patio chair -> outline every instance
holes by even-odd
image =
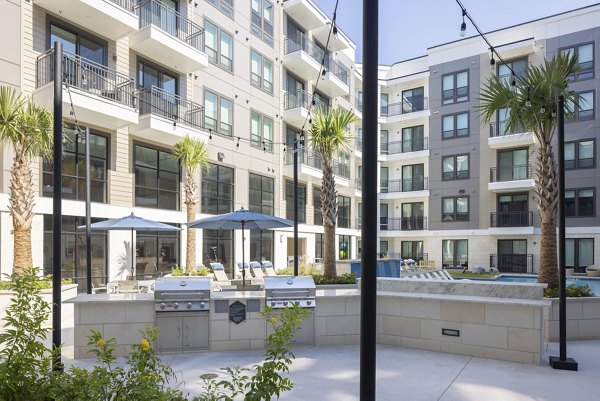
[[[92,278],[92,294],[105,293],[107,293],[107,285],[102,283],[102,279],[100,278]]]
[[[231,285],[231,281],[227,276],[225,272],[224,267],[221,263],[210,263],[213,274],[216,282],[220,285]]]
[[[443,279],[450,280],[454,280],[454,279],[447,270],[439,270],[436,272],[445,278]]]
[[[139,284],[137,280],[119,280],[117,283],[117,293],[121,294],[128,293],[139,293]]]
[[[272,262],[268,261],[263,261],[262,264],[262,266],[267,276],[275,276],[278,274],[277,273],[274,268]]]
[[[249,265],[250,266],[250,270],[254,276],[255,279],[259,281],[264,281],[265,274],[264,276],[264,274],[260,263],[256,261],[251,261]]]

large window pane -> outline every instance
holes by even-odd
[[[180,186],[180,181],[179,164],[175,156],[168,152],[139,145],[135,145],[134,149],[135,167],[135,206],[158,208],[172,210],[179,210]]]
[[[224,166],[215,164],[211,164],[206,173],[202,177],[202,212],[209,214],[219,214],[232,212],[234,204],[234,169]]]

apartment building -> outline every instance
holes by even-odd
[[[484,124],[477,111],[479,88],[492,73],[504,76],[511,71],[499,62],[491,71],[489,49],[477,35],[429,48],[424,56],[380,67],[380,132],[364,133],[361,128],[362,84],[360,65],[355,65],[355,45],[331,19],[312,0],[142,0],[0,0],[2,49],[0,56],[0,84],[15,87],[38,103],[52,107],[53,42],[63,42],[65,150],[63,162],[63,276],[85,278],[85,237],[76,227],[84,223],[84,131],[90,130],[92,222],[131,214],[183,227],[186,219],[182,182],[185,176],[172,152],[174,144],[186,135],[202,139],[208,146],[212,167],[202,175],[197,218],[244,208],[293,219],[293,148],[302,131],[307,131],[315,108],[341,107],[355,111],[358,120],[348,129],[353,139],[349,151],[339,155],[334,165],[339,209],[336,247],[339,260],[360,257],[362,137],[379,134],[380,188],[380,256],[427,259],[439,266],[495,267],[502,271],[536,272],[539,264],[539,219],[535,204],[532,175],[537,143],[531,132],[504,132],[505,109],[491,124]],[[598,260],[596,135],[599,130],[594,105],[597,87],[595,53],[600,6],[596,5],[491,32],[487,38],[516,73],[564,50],[578,53],[580,69],[571,79],[571,88],[577,92],[574,119],[566,124],[567,210],[567,264],[579,269]],[[299,253],[308,264],[322,257],[323,231],[320,211],[321,157],[308,146],[299,150]],[[49,274],[52,263],[52,161],[35,160],[32,164],[36,189],[33,240],[34,263]],[[171,233],[137,233],[134,237],[136,274],[143,276],[165,272],[185,260],[186,231]],[[122,277],[130,268],[132,238],[129,232],[93,232],[93,281],[99,283]],[[221,261],[233,276],[242,251],[242,232],[201,230],[197,237],[197,264]],[[293,253],[293,233],[289,230],[246,231],[245,252],[248,260],[272,260],[278,268],[288,264]],[[0,272],[11,273],[13,253],[8,198],[12,149],[5,146],[0,153]]]
[[[566,257],[568,266],[580,272],[600,258],[596,188],[599,184],[596,164],[598,127],[595,110],[595,96],[598,86],[595,43],[600,29],[596,19],[600,6],[594,5],[491,32],[486,35],[506,64],[498,62],[490,69],[491,51],[478,35],[429,48],[425,56],[400,62],[380,69],[380,252],[396,257],[434,260],[437,266],[493,267],[505,272],[535,272],[539,269],[540,223],[536,207],[533,177],[537,144],[533,134],[522,129],[505,133],[505,120],[510,110],[500,110],[492,124],[484,124],[478,113],[479,90],[492,73],[510,81],[512,72],[522,74],[528,65],[538,65],[558,52],[575,52],[579,57],[579,71],[570,77],[570,87],[576,94],[574,104],[568,106],[575,114],[565,127],[566,206],[567,226]]]
[[[173,145],[188,134],[207,143],[212,167],[203,174],[197,218],[244,209],[291,218],[293,179],[291,146],[302,129],[307,130],[311,113],[318,107],[345,107],[353,110],[355,87],[360,79],[354,68],[355,46],[339,27],[332,35],[332,20],[310,0],[271,1],[197,0],[2,0],[0,6],[4,19],[1,30],[4,38],[0,60],[0,82],[31,96],[36,103],[53,108],[53,42],[63,43],[63,112],[66,136],[63,164],[63,277],[85,278],[85,235],[76,228],[84,223],[85,130],[90,132],[92,222],[134,214],[139,216],[183,227],[186,217],[182,184],[185,175],[173,153]],[[318,207],[321,173],[321,156],[308,149],[300,151],[300,254],[310,263],[322,254],[322,231]],[[53,180],[52,161],[35,160],[32,164],[36,193],[32,234],[34,263],[50,274],[52,266],[52,208]],[[170,233],[135,233],[135,266],[137,276],[161,274],[185,260],[186,231]],[[92,236],[93,282],[99,283],[120,278],[130,270],[132,236],[127,231],[93,232]],[[356,168],[353,154],[345,154],[336,164],[340,202],[340,255],[344,258],[356,257],[356,239],[360,232],[352,223],[357,203],[354,186]],[[221,261],[230,275],[234,275],[236,263],[241,262],[242,232],[201,230],[197,237],[197,264]],[[293,253],[291,229],[276,231],[246,231],[246,255],[252,260],[272,260],[276,266],[285,266]],[[13,251],[8,199],[12,149],[5,145],[0,155],[0,268],[3,274],[12,272]]]

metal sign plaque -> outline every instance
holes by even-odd
[[[229,320],[235,323],[238,324],[246,320],[246,305],[240,302],[241,301],[237,301],[235,302],[229,306]]]

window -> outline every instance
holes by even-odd
[[[525,59],[519,59],[507,62],[506,64],[498,64],[498,76],[505,85],[511,85],[513,78],[513,71],[515,75],[515,79],[524,78],[526,77],[528,65],[528,61],[525,57]]]
[[[468,267],[468,240],[464,239],[459,240],[442,240],[442,264],[444,268],[451,267]]]
[[[469,76],[468,71],[464,71],[442,76],[442,103],[443,105],[467,101],[469,97]]]
[[[593,90],[588,92],[584,92],[576,93],[573,100],[565,102],[566,116],[569,121],[574,121],[589,120],[594,118],[594,94]]]
[[[251,30],[253,34],[269,44],[273,44],[273,36],[274,14],[273,3],[268,0],[252,0],[252,5]]]
[[[390,256],[389,253],[389,242],[387,241],[380,241],[379,244],[379,248],[380,252],[379,257],[381,258]]]
[[[138,61],[138,87],[143,88],[149,88],[153,86],[171,94],[178,94],[178,82],[176,74],[161,69],[145,61]],[[139,106],[144,108],[144,103]],[[163,102],[162,98],[159,102]],[[170,100],[163,100],[166,102]]]
[[[448,197],[442,198],[442,221],[446,222],[451,221],[469,221],[469,197],[463,196],[457,197]]]
[[[135,206],[164,209],[173,210],[180,210],[180,172],[179,163],[177,157],[169,152],[140,145],[134,145],[135,175]]]
[[[528,149],[516,149],[518,150],[499,151],[497,155],[497,165],[496,174],[491,178],[499,182],[527,179],[531,177],[531,170],[527,160],[529,160],[528,153]]]
[[[73,55],[77,55],[83,58],[105,66],[107,63],[106,57],[107,51],[107,43],[101,40],[76,31],[65,26],[60,26],[54,22],[50,24],[48,48],[53,47],[55,41],[62,42],[64,53],[69,53]],[[77,77],[75,71],[65,71],[64,73],[74,80],[69,84],[74,84]],[[74,64],[71,68],[77,68]]]
[[[85,224],[85,217],[68,216],[62,215],[61,272],[62,278],[77,278],[78,292],[86,292],[87,262],[86,257],[86,236],[84,230],[78,230],[77,227]],[[93,231],[91,235],[92,247],[92,284],[96,286],[106,284],[108,272],[108,259],[107,254],[108,246],[107,231]],[[53,215],[45,214],[43,218],[43,224],[44,236],[43,241],[44,275],[52,274],[53,254]],[[105,219],[91,218],[92,223],[103,221]],[[127,266],[132,262],[128,261]]]
[[[202,176],[202,212],[209,214],[221,214],[233,212],[234,202],[234,169],[229,167],[215,164],[211,164]]]
[[[385,167],[381,166],[380,169],[380,191],[383,193],[387,193],[389,189],[388,187],[389,185],[389,167]]]
[[[272,61],[253,50],[251,52],[251,81],[252,85],[262,89],[270,93],[273,93],[273,65]]]
[[[401,259],[412,259],[416,261],[425,259],[423,251],[423,241],[401,241],[401,256],[400,254]]]
[[[274,248],[274,231],[270,230],[250,230],[250,260],[255,261],[272,261],[274,254],[273,250]]]
[[[234,3],[233,5],[234,0],[206,0],[211,4],[216,7],[229,17],[233,18],[233,13]]]
[[[298,183],[298,223],[306,223],[306,185]],[[294,220],[294,183],[291,181],[286,181],[286,192],[285,190],[286,198],[286,218],[290,220]]]
[[[362,112],[363,108],[363,93],[362,91],[358,91],[356,97],[356,106],[358,111],[361,112]]]
[[[509,130],[508,127],[508,122],[510,118],[511,108],[499,108],[497,115],[497,132],[494,134],[497,136],[502,136],[526,132],[525,128],[520,124],[518,124]]]
[[[578,67],[575,72],[568,77],[569,80],[576,80],[592,78],[594,77],[594,43],[587,43],[561,49],[560,52],[564,54],[573,54],[577,55]]]
[[[380,112],[381,116],[388,116],[389,95],[386,93],[381,93],[380,96]]]
[[[577,169],[595,167],[595,140],[581,140],[583,141],[567,142],[564,146],[564,161],[565,169]]]
[[[210,62],[228,71],[233,71],[233,38],[231,35],[212,23],[205,20],[204,26],[205,30],[204,34],[205,44],[205,52],[207,55]]]
[[[584,217],[595,216],[595,190],[591,188],[587,189],[565,190],[565,217]]]
[[[424,136],[424,125],[409,127],[402,129],[402,153],[410,152],[421,151],[425,149]]]
[[[338,203],[338,214],[337,223],[338,227],[343,228],[351,228],[351,200],[349,197],[338,195],[337,201]]]
[[[323,226],[323,219],[321,209],[321,188],[313,185],[313,225]]]
[[[424,202],[415,202],[413,203],[402,203],[401,208],[401,230],[424,230]]]
[[[269,215],[274,215],[274,178],[263,176],[257,174],[249,173],[249,210],[251,211]]]
[[[315,259],[318,259],[323,260],[324,248],[323,234],[321,233],[316,233],[315,236]]]
[[[204,125],[205,123],[205,128],[227,136],[232,136],[233,128],[233,101],[213,93],[209,91],[205,90],[204,96],[205,118]]]
[[[350,236],[346,235],[339,235],[338,237],[339,241],[338,246],[339,244],[339,260],[346,260],[350,259],[351,255],[351,241]]]
[[[251,114],[251,146],[261,148],[264,150],[273,151],[273,120],[256,112],[252,111]]]
[[[382,155],[387,155],[389,152],[389,131],[387,130],[380,130],[380,151]]]
[[[170,274],[172,267],[179,265],[180,259],[180,232],[147,232],[139,231],[136,235],[136,276],[143,279],[146,272],[152,272],[152,275]]]
[[[380,203],[380,230],[388,230],[388,207],[389,205],[384,203]]]
[[[442,180],[446,181],[451,180],[469,179],[469,154],[464,155],[459,155],[443,157],[442,160]]]
[[[424,98],[424,87],[414,88],[415,89],[406,90],[402,92],[402,102],[403,100],[402,109],[402,114],[420,111],[425,109]]]
[[[402,166],[402,192],[413,191],[425,190],[424,164],[416,164],[414,165],[408,165]]]
[[[227,230],[214,230],[204,229],[202,236],[203,262],[205,266],[209,266],[211,262],[215,263],[215,262],[223,264],[226,273],[228,277],[233,278],[233,262],[234,238],[233,231]]]
[[[584,273],[586,267],[594,264],[594,238],[581,238],[573,239],[567,238],[565,241],[565,250],[566,268],[575,268],[575,272]]]
[[[66,140],[63,148],[62,169],[62,193],[64,199],[85,200],[85,134],[69,128],[64,128],[64,136]],[[94,131],[90,135],[90,175],[91,201],[102,203],[107,202],[107,178],[109,146],[108,137]],[[54,192],[53,183],[53,160],[43,160],[43,196],[52,197]]]
[[[447,139],[460,137],[464,137],[469,135],[469,113],[459,113],[461,114],[447,115],[443,116],[442,121],[442,139]]]

